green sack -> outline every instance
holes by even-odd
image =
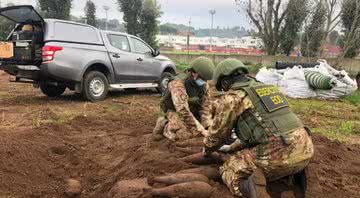
[[[335,85],[335,80],[332,78],[322,74],[318,72],[308,71],[304,71],[305,77],[306,80],[311,87],[315,89],[328,90],[332,89]]]

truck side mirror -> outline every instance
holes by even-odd
[[[154,49],[153,54],[154,57],[156,57],[160,55],[160,53],[159,49]]]

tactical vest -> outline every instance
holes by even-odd
[[[242,90],[247,93],[255,109],[249,109],[239,116],[237,123],[236,121],[235,131],[239,139],[244,143],[247,148],[253,147],[260,144],[268,144],[268,137],[273,136],[280,137],[285,140],[286,135],[304,126],[303,125],[299,118],[289,109],[289,104],[285,96],[279,91],[277,87],[270,85],[265,85],[253,80],[245,83],[237,83],[230,89],[235,90]]]

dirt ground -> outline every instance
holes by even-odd
[[[39,90],[33,89],[31,85],[9,83],[7,75],[0,72],[0,197],[64,197],[65,184],[67,179],[72,178],[78,180],[82,185],[82,192],[81,197],[89,197],[93,198],[108,197],[110,190],[119,180],[134,179],[171,173],[196,166],[181,161],[177,158],[187,155],[176,150],[172,144],[165,141],[155,142],[150,138],[159,110],[159,95],[152,91],[139,91],[112,93],[107,100],[96,104],[84,102],[81,97],[70,92],[57,99],[50,99],[42,95]],[[316,154],[309,167],[308,176],[309,187],[308,192],[309,197],[345,197],[350,198],[360,197],[360,145],[344,145],[338,142],[333,142],[324,137],[316,135],[312,138],[316,146]],[[232,197],[224,185],[213,182],[214,191],[211,197]],[[279,192],[279,184],[274,183],[269,186],[272,197],[286,197],[286,193]]]

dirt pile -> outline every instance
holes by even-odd
[[[347,146],[337,142],[333,142],[321,136],[316,135],[313,137],[316,148],[316,153],[307,170],[308,182],[308,186],[307,197],[360,197],[360,160],[358,157],[360,150],[360,146]],[[157,174],[173,173],[179,170],[192,166],[179,161],[175,156],[179,157],[182,155],[173,151],[170,145],[166,148],[163,143],[158,145],[149,143],[148,145],[136,150],[128,162],[129,165],[123,164],[121,174],[124,179],[145,177],[150,175]],[[269,184],[268,190],[273,197],[294,197],[294,193],[289,192],[290,190],[277,182]],[[212,183],[215,188],[212,197],[232,197],[227,190],[226,187],[219,183]],[[174,152],[167,157],[166,152],[158,150],[161,146],[165,149],[168,149],[169,153]],[[123,197],[118,194],[114,197]],[[143,158],[138,158],[138,156],[143,156]],[[159,159],[163,159],[160,164]],[[147,170],[144,172],[138,170]],[[137,196],[141,197],[141,193]],[[152,150],[152,152],[147,151]]]
[[[358,145],[350,146],[344,145],[338,142],[333,142],[322,136],[314,136],[314,140],[316,147],[315,155],[308,169],[309,193],[310,197],[360,197],[360,160],[359,156],[360,152],[360,146]]]

